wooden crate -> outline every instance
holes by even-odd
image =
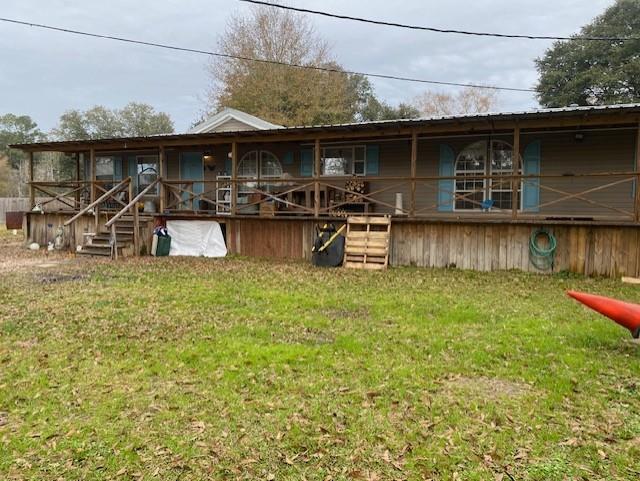
[[[349,268],[370,269],[383,269],[387,267],[388,263],[390,238],[391,220],[390,216],[352,216],[347,219],[347,230],[345,248],[344,266]]]

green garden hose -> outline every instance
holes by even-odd
[[[544,270],[550,269],[553,270],[557,245],[557,241],[553,234],[544,229],[538,229],[531,235],[529,243],[530,261],[537,269]],[[539,237],[546,237],[548,242],[547,247],[541,247],[538,242]]]

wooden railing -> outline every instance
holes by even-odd
[[[152,192],[160,185],[162,213],[251,216],[258,215],[278,216],[341,217],[353,212],[370,212],[418,219],[448,217],[461,218],[470,217],[528,219],[548,218],[622,221],[640,223],[640,199],[636,188],[640,183],[640,171],[562,174],[522,175],[417,176],[372,176],[356,177],[367,186],[362,192],[346,187],[353,176],[289,177],[252,179],[183,180],[159,179],[134,198],[132,181],[127,179],[112,187],[106,182],[32,182],[32,187],[50,198],[40,204],[44,209],[53,202],[77,213],[73,219],[95,207],[94,211],[106,210],[105,201],[117,206],[118,216],[131,211],[135,203],[149,197],[159,198]],[[512,192],[512,185],[518,186],[517,205],[486,202],[497,197],[490,185],[501,185],[506,192]],[[537,200],[532,204],[520,205],[523,187],[537,189]],[[478,188],[461,191],[455,189],[455,182],[462,180],[477,181]],[[94,202],[86,203],[87,192],[92,189],[101,194]],[[129,186],[128,201],[122,192]]]
[[[139,233],[140,228],[139,221],[139,214],[137,204],[153,189],[162,181],[158,178],[150,184],[134,197],[133,194],[133,184],[129,182],[129,194],[130,202],[110,219],[104,226],[110,229],[111,235],[110,242],[112,246],[112,257],[116,260],[118,256],[117,243],[117,234],[116,223],[126,212],[131,212],[133,219],[133,233],[134,249],[135,255],[139,255],[140,251],[140,246]]]
[[[102,195],[92,202],[78,211],[78,212],[64,223],[65,227],[69,226],[82,216],[90,212],[94,215],[95,223],[95,232],[98,232],[100,209],[100,205],[109,199],[116,199],[116,195],[123,191],[126,188],[131,187],[131,177],[126,178],[108,190],[102,189],[106,191]]]

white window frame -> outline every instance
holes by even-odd
[[[337,145],[335,146],[329,145],[322,147],[321,154],[321,177],[331,177],[352,176],[365,177],[367,174],[367,152],[366,145],[356,144],[352,145]],[[326,158],[326,154],[325,153],[327,149],[339,149],[346,150],[351,149],[351,162],[350,171],[340,175],[324,174],[324,162]],[[356,173],[355,168],[356,162],[364,164],[363,165],[362,173]],[[362,149],[363,155],[362,160],[356,160],[356,149]]]
[[[498,175],[502,174],[509,175],[513,173],[513,168],[508,170],[502,169],[493,169],[492,164],[494,144],[498,143],[506,145],[511,149],[512,155],[512,168],[513,166],[513,157],[514,153],[512,144],[503,140],[494,139],[476,141],[464,147],[456,157],[454,168],[454,180],[453,211],[464,212],[477,212],[485,210],[480,206],[469,209],[456,207],[458,193],[463,195],[469,190],[458,190],[457,185],[457,180],[464,179],[464,175],[458,175],[458,163],[463,152],[480,143],[485,143],[485,156],[484,169],[470,170],[464,171],[472,175]],[[483,201],[491,199],[494,192],[512,192],[512,201],[513,199],[513,191],[510,184],[509,189],[494,189],[492,185],[492,179],[485,178],[482,183]],[[523,183],[522,180],[516,193],[518,201],[518,211],[522,211],[523,201]],[[496,207],[492,207],[488,210],[506,211],[511,209],[512,207],[508,209]],[[518,164],[520,173],[522,168],[522,159],[520,155]]]
[[[280,159],[272,151],[261,149],[255,149],[244,153],[238,164],[238,178],[248,180],[256,180],[256,182],[243,183],[239,184],[238,193],[241,194],[247,194],[252,193],[254,188],[259,188],[259,184],[263,184],[263,179],[273,179],[282,178],[284,173]],[[273,157],[278,164],[280,169],[280,174],[262,174],[262,163],[264,154],[267,154]],[[252,154],[256,154],[256,171],[255,175],[244,175],[240,174],[240,165]],[[269,184],[265,184],[263,187],[267,190],[269,190]]]

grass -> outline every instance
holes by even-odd
[[[565,298],[564,290],[571,288],[638,301],[638,288],[615,281],[562,275],[544,277],[515,272],[479,273],[465,271],[404,268],[378,272],[315,269],[305,264],[234,258],[219,260],[162,258],[101,263],[72,261],[45,268],[34,266],[0,273],[0,479],[173,480],[237,479],[318,480],[448,479],[487,480],[637,479],[640,474],[639,348],[623,329]],[[0,260],[12,254],[12,238],[5,235],[0,241]],[[20,253],[27,261],[41,255]]]

